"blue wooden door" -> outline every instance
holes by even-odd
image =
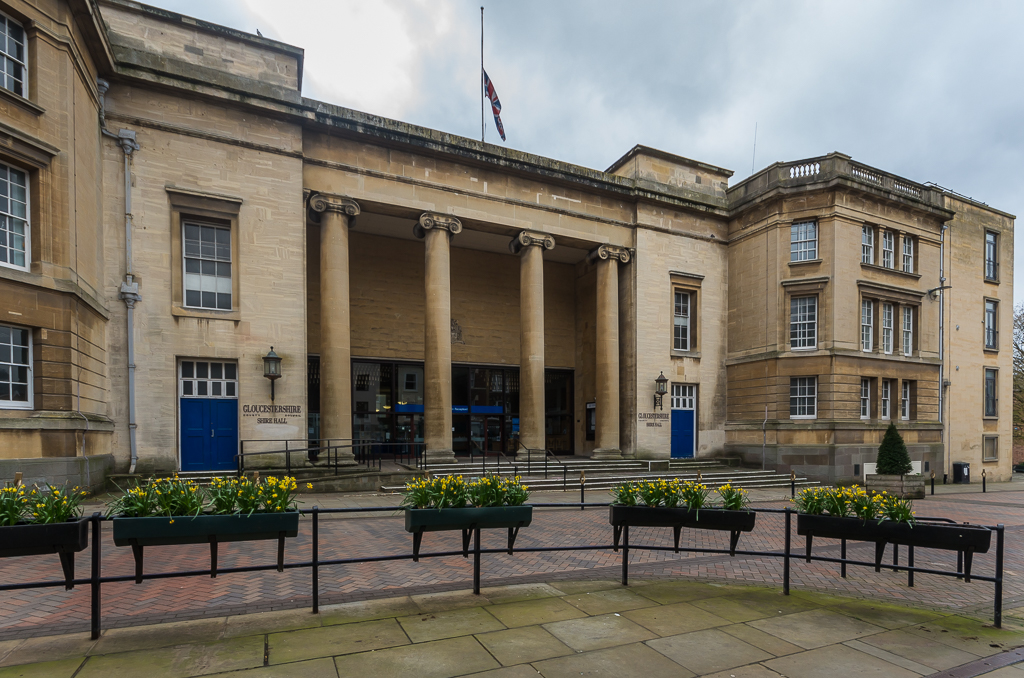
[[[230,470],[236,468],[237,463],[235,458],[238,438],[237,399],[226,399],[181,398],[181,471],[203,471]]]
[[[692,385],[673,384],[672,388],[671,431],[671,444],[670,453],[672,458],[693,458],[695,454],[695,444],[696,440],[695,431],[695,395],[696,387]]]
[[[238,442],[237,364],[230,362],[215,362],[184,360],[180,363],[179,374],[181,471],[209,471],[230,470],[237,467],[236,457]]]

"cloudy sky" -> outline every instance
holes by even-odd
[[[1018,40],[1024,24],[1024,3],[856,0],[715,2],[710,0],[650,2],[486,0],[485,64],[503,103],[502,118],[510,147],[602,170],[638,142],[734,170],[733,183],[768,164],[840,151],[866,163],[920,182],[933,182],[1024,218],[1024,86],[1024,53]],[[479,70],[480,0],[151,0],[153,4],[305,48],[304,95],[345,106],[473,138],[480,136]],[[1024,241],[1016,258],[1015,297],[1024,301]],[[488,116],[487,141],[499,140]]]

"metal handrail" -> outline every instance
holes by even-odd
[[[237,464],[237,474],[240,478],[245,472],[245,457],[274,454],[285,454],[286,473],[291,475],[291,453],[305,453],[311,461],[318,458],[326,450],[327,459],[326,468],[334,467],[335,475],[339,475],[339,449],[354,449],[353,456],[362,465],[373,467],[372,453],[367,454],[366,449],[376,446],[381,447],[395,446],[414,447],[414,451],[400,456],[416,458],[418,466],[423,456],[423,443],[409,442],[393,442],[359,439],[330,438],[332,439],[319,439],[329,441],[344,440],[351,441],[347,444],[306,446],[301,448],[290,448],[290,441],[285,440],[285,449],[265,450],[244,453],[244,441],[240,441],[242,449],[236,454]],[[381,472],[383,455],[377,455],[377,468]],[[250,440],[249,442],[279,442],[274,438],[261,441]],[[393,457],[397,460],[398,456],[397,452]]]
[[[552,458],[559,464],[563,466],[563,475],[566,475],[566,468],[564,463],[559,459],[547,448],[528,448],[519,438],[515,438],[517,444],[529,453],[542,450],[545,454],[544,461],[544,478],[548,479],[548,459]],[[529,475],[532,471],[532,454],[527,454],[527,472]]]

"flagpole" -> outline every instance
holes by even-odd
[[[484,7],[481,5],[481,55],[480,59],[481,63],[481,71],[480,75],[481,81],[481,140],[485,143],[485,105],[484,101],[485,97],[484,66]]]

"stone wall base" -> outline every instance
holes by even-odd
[[[901,475],[868,474],[866,478],[865,487],[869,493],[878,493],[887,492],[888,494],[910,499],[923,499],[925,495],[925,475]]]
[[[63,457],[8,459],[0,459],[0,485],[12,483],[16,472],[22,472],[22,483],[29,486],[36,484],[41,486],[45,484],[76,486],[91,493],[101,492],[105,489],[107,475],[112,471],[114,460],[111,454],[82,457]]]
[[[797,475],[828,484],[863,484],[864,464],[877,462],[877,445],[768,445],[764,447],[765,468],[787,474],[794,470]],[[919,443],[907,445],[911,460],[922,462],[923,475],[928,476],[933,469],[940,474],[944,461],[943,445],[939,443]],[[740,457],[745,467],[760,468],[762,464],[762,445],[726,444],[726,455]]]

